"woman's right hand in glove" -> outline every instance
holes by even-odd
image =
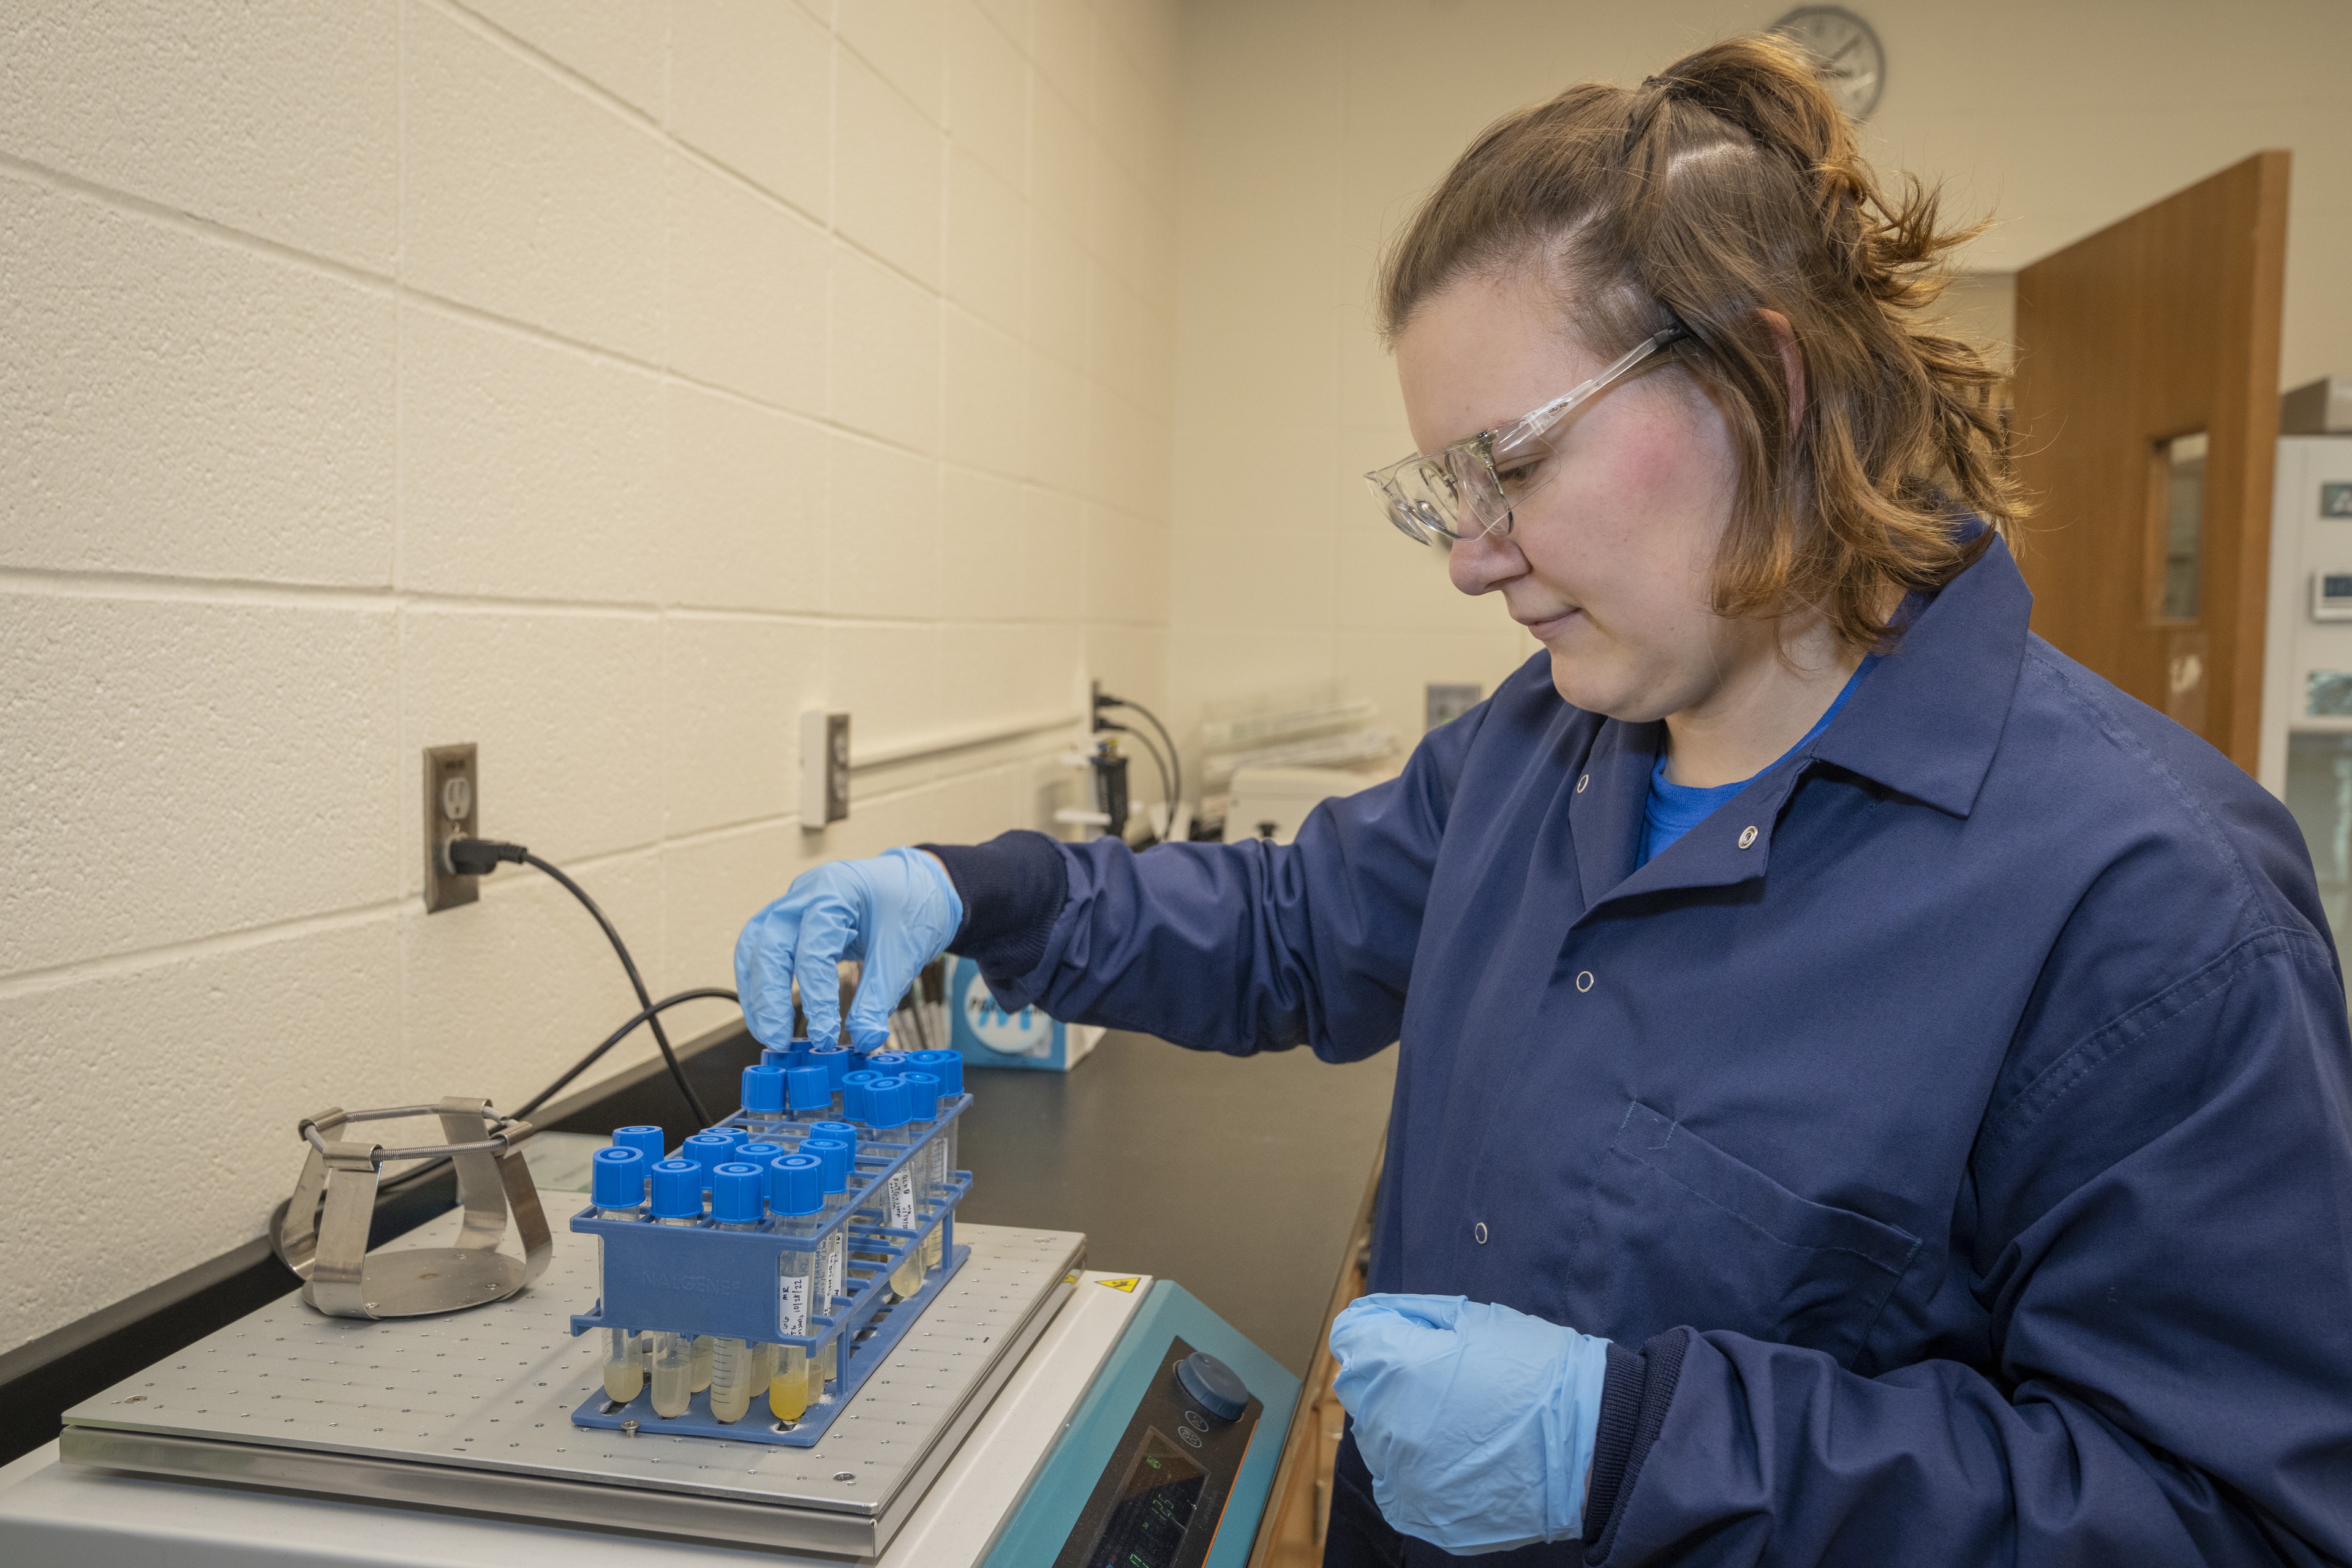
[[[963,921],[963,904],[942,864],[928,852],[899,847],[874,858],[829,862],[797,877],[787,893],[750,919],[739,938],[734,961],[741,1009],[753,1035],[765,1046],[782,1048],[793,1039],[793,984],[796,979],[809,1040],[829,1044],[840,1032],[838,965],[845,959],[862,962],[860,980],[847,1021],[853,1044],[869,1049],[887,1033],[889,1016],[929,963],[944,952]]]

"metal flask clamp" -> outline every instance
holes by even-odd
[[[553,1252],[550,1228],[520,1147],[534,1131],[530,1122],[498,1114],[486,1100],[452,1096],[436,1104],[347,1112],[336,1107],[300,1121],[298,1131],[310,1147],[292,1197],[271,1234],[275,1254],[305,1282],[300,1294],[307,1304],[329,1315],[365,1319],[420,1316],[480,1306],[511,1296],[541,1276]],[[370,1256],[367,1245],[381,1169],[384,1163],[446,1158],[455,1164],[465,1217],[456,1247],[387,1249]],[[375,1143],[342,1141],[340,1135],[352,1123],[437,1114],[448,1142],[441,1145],[387,1150]],[[497,1250],[506,1233],[509,1207],[525,1253],[520,1258]]]

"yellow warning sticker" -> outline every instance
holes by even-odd
[[[1106,1279],[1096,1281],[1098,1285],[1133,1294],[1139,1282],[1139,1277],[1129,1277],[1118,1279]]]

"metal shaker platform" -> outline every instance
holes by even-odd
[[[878,1556],[1030,1346],[1070,1296],[1086,1242],[1079,1234],[974,1225],[957,1228],[971,1253],[815,1447],[791,1448],[643,1431],[634,1436],[574,1426],[571,1411],[602,1384],[601,1346],[570,1333],[570,1315],[598,1294],[593,1238],[561,1232],[546,1274],[515,1299],[444,1317],[372,1321],[323,1317],[289,1295],[68,1411],[59,1452],[68,1465],[865,1557]],[[446,1246],[462,1220],[453,1212],[390,1246]]]

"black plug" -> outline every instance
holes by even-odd
[[[442,858],[446,870],[454,875],[488,875],[501,863],[523,863],[530,854],[524,846],[476,838],[457,837],[448,840],[442,847]]]

